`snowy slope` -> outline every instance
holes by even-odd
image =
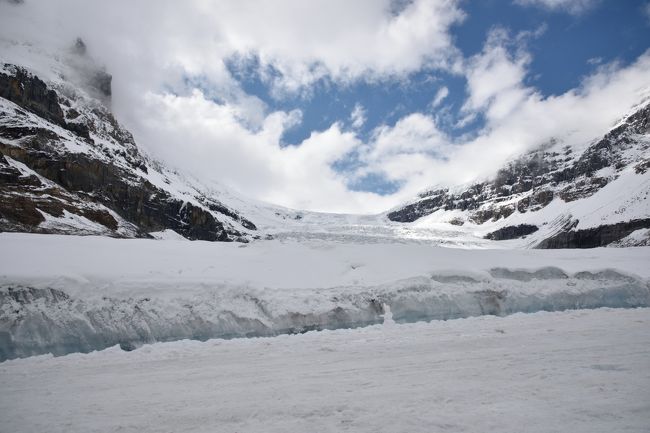
[[[416,227],[423,228],[443,224],[454,224],[477,236],[500,240],[526,237],[525,241],[511,242],[510,245],[552,248],[563,247],[586,247],[603,246],[616,241],[639,229],[650,228],[650,102],[646,101],[637,106],[606,134],[590,142],[569,146],[558,140],[553,140],[540,148],[518,158],[499,170],[494,179],[458,188],[433,190],[423,193],[414,201],[390,211],[387,215],[390,220],[405,223],[415,222]]]

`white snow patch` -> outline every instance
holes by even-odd
[[[171,240],[182,241],[187,239],[173,230],[169,229],[164,230],[156,232],[152,232],[148,233],[155,239],[162,240]]]
[[[46,220],[39,224],[39,228],[44,229],[58,230],[66,232],[71,232],[80,235],[110,235],[111,233],[110,229],[98,223],[92,221],[83,216],[72,213],[64,209],[63,214],[59,217],[54,216],[37,209]]]

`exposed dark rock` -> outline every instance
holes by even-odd
[[[529,210],[534,211],[538,210],[546,206],[553,200],[554,196],[554,192],[550,190],[540,190],[517,202],[517,209],[520,213],[524,213]]]
[[[38,289],[30,287],[8,287],[3,290],[0,290],[0,305],[4,305],[11,301],[26,305],[42,300],[50,304],[67,301],[70,299],[69,295],[62,291],[50,288]]]
[[[2,157],[0,161],[0,230],[41,232],[46,230],[38,226],[46,220],[43,213],[58,217],[63,216],[65,211],[84,217],[105,227],[110,234],[117,235],[118,223],[106,207],[136,226],[138,235],[147,236],[147,232],[171,229],[189,239],[216,241],[244,240],[242,233],[218,221],[214,213],[222,214],[236,220],[249,230],[256,230],[254,224],[215,200],[196,194],[197,204],[175,197],[141,177],[140,172],[148,173],[147,162],[141,154],[130,133],[119,126],[112,114],[102,106],[92,107],[92,117],[73,109],[67,97],[61,97],[41,80],[20,68],[13,67],[14,76],[0,73],[0,95],[52,123],[61,126],[87,141],[89,146],[99,149],[106,157],[97,158],[93,153],[69,153],[60,142],[67,140],[49,128],[32,126],[0,126],[0,153],[22,163],[57,186],[45,185],[35,176],[23,176]],[[90,132],[115,141],[119,146],[104,147],[90,140]],[[76,43],[78,51],[86,47],[82,40]],[[21,142],[17,147],[12,141]]]
[[[639,163],[634,167],[636,175],[637,174],[645,174],[648,169],[650,169],[650,159],[645,159],[645,160]]]
[[[55,91],[48,89],[46,83],[21,68],[15,68],[15,75],[8,75],[0,73],[0,97],[7,99],[47,120],[51,121],[58,125],[64,124],[63,111],[59,104],[57,95]]]
[[[537,231],[538,227],[534,225],[526,224],[521,224],[516,226],[507,226],[499,229],[486,235],[485,238],[493,240],[506,240],[518,238],[531,234]]]
[[[431,195],[424,198],[423,199],[412,204],[407,205],[400,209],[389,213],[388,218],[393,221],[402,222],[412,222],[423,216],[431,213],[435,210],[442,208],[444,202],[447,196],[447,190],[439,190],[430,193]]]
[[[598,227],[580,230],[571,230],[562,232],[544,240],[537,245],[536,248],[546,249],[561,248],[591,248],[605,246],[621,239],[638,229],[650,228],[650,218],[640,219],[608,225],[603,225]]]
[[[41,117],[53,123],[71,131],[87,140],[91,139],[90,138],[88,129],[85,125],[77,123],[67,123],[64,118],[64,113],[59,103],[59,99],[57,93],[53,90],[49,89],[45,82],[28,72],[23,68],[13,67],[14,71],[14,75],[9,75],[0,73],[0,97],[4,98]]]
[[[88,194],[95,200],[114,210],[121,216],[146,231],[159,231],[169,228],[192,240],[226,241],[231,239],[223,224],[216,220],[212,214],[203,209],[186,202],[171,197],[168,193],[141,179],[134,178],[132,174],[119,167],[79,154],[66,155],[64,159],[52,159],[51,155],[29,149],[5,146],[0,143],[0,151],[9,156],[27,165],[39,174],[57,183],[67,190],[78,191]],[[230,236],[242,236],[239,232],[231,231]]]
[[[585,178],[568,186],[559,193],[560,198],[566,202],[574,201],[591,195],[600,189],[608,183],[608,179],[597,177]]]
[[[78,196],[68,193],[61,188],[43,183],[36,175],[24,175],[17,169],[8,164],[4,156],[0,154],[0,231],[17,231],[46,232],[38,226],[45,221],[45,214],[57,217],[62,217],[65,211],[85,218],[106,227],[107,231],[115,231],[119,228],[117,221],[106,209],[92,203],[88,203]]]
[[[463,226],[465,222],[463,219],[459,218],[452,218],[449,222],[450,224],[458,226]]]
[[[511,215],[514,211],[514,206],[508,205],[504,206],[494,206],[490,208],[482,210],[476,211],[471,217],[472,221],[478,224],[482,224],[488,220],[497,221],[502,218],[506,218]]]
[[[213,201],[208,198],[204,198],[202,203],[207,206],[210,210],[221,213],[230,217],[239,222],[244,227],[250,230],[257,230],[255,224],[220,203]]]

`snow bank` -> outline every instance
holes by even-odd
[[[385,306],[390,306],[392,318],[396,323],[452,319],[484,315],[502,316],[520,312],[554,311],[606,307],[625,308],[650,306],[650,290],[643,280],[611,270],[596,272],[580,272],[570,276],[559,268],[547,267],[532,271],[492,268],[489,276],[476,278],[463,273],[452,274],[448,273],[412,278],[375,286],[351,286],[317,289],[257,289],[250,287],[204,287],[202,291],[194,290],[190,296],[163,297],[120,298],[104,296],[100,299],[83,299],[71,296],[62,290],[21,287],[3,287],[0,291],[0,360],[46,353],[58,355],[103,349],[118,344],[127,351],[146,343],[176,340],[245,337],[300,333],[312,330],[350,328],[382,323]]]

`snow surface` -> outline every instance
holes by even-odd
[[[155,240],[12,233],[0,233],[0,284],[12,283],[65,290],[74,296],[117,295],[133,296],[165,293],[165,289],[189,293],[207,284],[222,284],[242,287],[290,289],[308,289],[352,285],[375,285],[420,276],[435,274],[467,275],[477,279],[488,278],[492,268],[523,269],[533,271],[546,267],[557,267],[567,273],[586,271],[596,272],[609,268],[644,279],[650,278],[650,247],[624,249],[604,248],[581,250],[485,250],[445,248],[414,242],[357,243],[340,241],[276,240],[245,244],[196,241]]]
[[[353,330],[328,331],[270,338],[161,343],[126,353],[116,347],[100,352],[59,357],[42,356],[0,363],[0,430],[4,432],[289,432],[540,432],[602,433],[619,432],[647,432],[650,421],[650,309],[620,310],[601,309],[558,313],[518,314],[503,318],[487,317],[405,325],[377,326]]]

